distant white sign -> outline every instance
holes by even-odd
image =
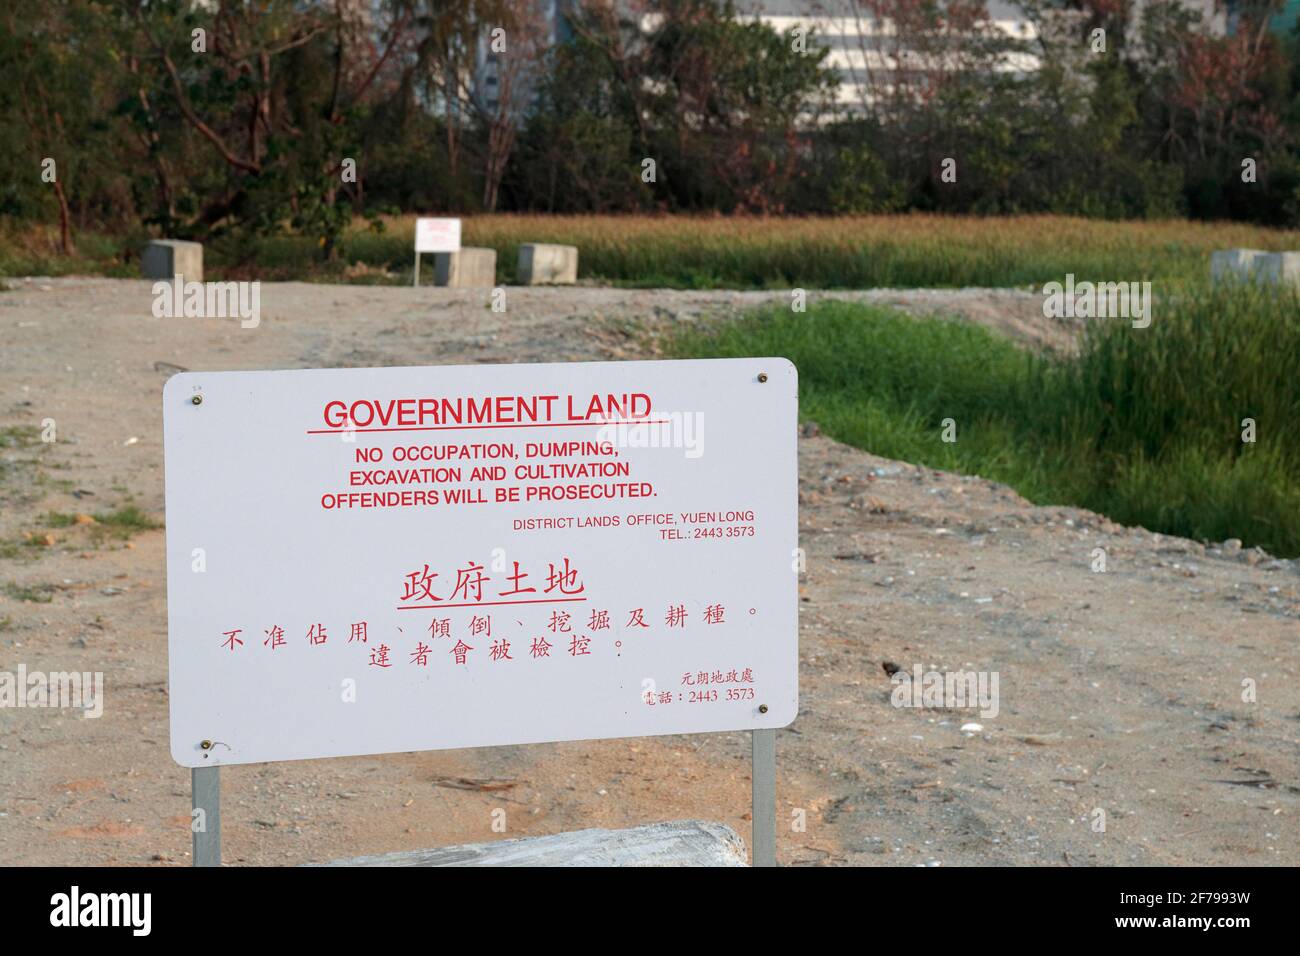
[[[189,767],[319,757],[580,739],[769,728],[790,724],[797,712],[797,548],[796,371],[784,358],[722,360],[177,374],[164,388],[171,748],[175,761]]]
[[[418,218],[416,222],[415,239],[415,252],[420,253],[455,252],[459,250],[461,245],[461,220],[457,218]]]

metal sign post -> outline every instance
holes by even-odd
[[[220,800],[220,768],[215,766],[192,768],[192,805],[194,812],[191,819],[193,835],[193,865],[207,867],[221,866]]]
[[[776,773],[775,734],[774,729],[756,729],[751,732],[752,766],[752,814],[751,865],[757,867],[776,867],[776,799],[775,795]]]

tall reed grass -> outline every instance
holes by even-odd
[[[498,282],[512,283],[519,244],[537,241],[577,245],[581,280],[641,287],[734,288],[1012,287],[1058,280],[1072,272],[1080,281],[1156,279],[1181,282],[1205,276],[1212,249],[1244,246],[1268,249],[1300,248],[1300,233],[1238,224],[1177,221],[1116,222],[1049,216],[990,218],[922,215],[822,218],[630,217],[493,215],[464,218],[463,243],[494,248],[498,253]],[[307,236],[281,236],[252,241],[230,237],[209,242],[205,260],[209,277],[410,284],[413,264],[413,215],[383,219],[383,232],[371,232],[361,220],[344,234],[336,260],[322,261],[320,243]],[[0,275],[85,273],[136,275],[143,233],[114,237],[78,233],[80,256],[69,260],[56,255],[55,229],[0,223]]]
[[[518,247],[523,242],[555,242],[579,246],[579,278],[643,287],[706,288],[829,288],[1011,286],[1042,283],[1072,273],[1080,280],[1125,279],[1192,280],[1206,274],[1211,250],[1239,246],[1273,249],[1300,248],[1300,233],[1232,224],[1208,224],[1183,221],[1115,222],[1048,216],[993,218],[911,215],[824,218],[576,217],[504,216],[467,217],[464,222],[464,244],[492,247],[498,251],[498,279],[512,282]],[[409,271],[412,254],[413,218],[388,220],[385,234],[351,232],[346,244],[349,259]]]
[[[815,305],[804,315],[771,308],[734,321],[682,332],[671,345],[682,356],[785,355],[800,368],[801,412],[834,437],[877,454],[1003,481],[1037,503],[1078,504],[1125,523],[1202,540],[1237,538],[1285,557],[1300,556],[1300,299],[1294,294],[1247,287],[1210,289],[1200,284],[1155,304],[1150,328],[1136,330],[1124,319],[1094,322],[1075,356],[1034,356],[990,331],[956,320],[918,320],[877,307],[831,302]],[[941,421],[949,417],[957,422],[957,442],[942,442]],[[1244,419],[1254,420],[1255,442],[1243,442]]]

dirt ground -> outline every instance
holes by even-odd
[[[829,441],[808,424],[801,439],[801,540],[808,553],[801,608],[801,713],[792,728],[779,732],[778,858],[787,865],[957,865],[1300,864],[1300,684],[1300,566],[1228,543],[1215,547],[1120,526],[1082,509],[1032,507],[1004,486],[879,458]],[[653,358],[656,333],[675,321],[698,320],[785,295],[763,293],[510,289],[507,314],[492,313],[483,292],[266,283],[260,328],[243,330],[234,319],[152,319],[148,282],[95,279],[32,279],[0,294],[0,430],[56,421],[57,442],[0,446],[0,609],[0,670],[104,671],[108,704],[98,721],[60,710],[0,709],[0,864],[187,864],[189,855],[189,777],[168,755],[164,531],[143,530],[122,542],[91,523],[51,529],[45,515],[105,512],[131,503],[162,520],[161,386],[178,369],[239,369]],[[506,809],[509,837],[685,818],[723,821],[749,839],[749,740],[743,733],[501,748],[230,767],[223,773],[223,834],[228,863],[289,864],[492,839],[492,810]],[[1047,323],[1029,292],[963,290],[845,294],[924,312],[951,311],[1039,346],[1067,347],[1074,331]],[[969,712],[892,707],[887,666],[999,672],[1001,712],[989,720]],[[1106,549],[1107,572],[1092,572],[1094,548]],[[1244,679],[1255,684],[1256,701],[1243,702]]]

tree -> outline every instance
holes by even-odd
[[[352,211],[338,200],[344,192],[359,206],[363,187],[358,126],[369,105],[368,98],[405,37],[415,15],[409,3],[392,0],[381,8],[384,15],[376,21],[353,3],[306,4],[277,0],[256,4],[219,0],[212,12],[179,0],[135,1],[130,12],[145,49],[135,55],[141,84],[160,92],[224,166],[223,188],[214,189],[188,228],[201,236],[227,226],[241,226],[265,233],[281,230],[286,222],[318,237],[325,256],[332,256],[336,240]],[[357,161],[358,177],[348,182],[342,175],[345,157]]]
[[[481,83],[473,102],[485,128],[483,208],[490,212],[496,209],[502,180],[514,148],[518,131],[532,105],[548,30],[537,4],[531,0],[502,0],[496,11],[500,20],[491,28],[486,63],[490,70],[484,70]]]
[[[780,212],[786,208],[806,160],[808,143],[802,131],[816,124],[826,107],[832,81],[821,65],[826,53],[812,41],[796,44],[793,34],[782,35],[762,23],[738,19],[731,0],[664,0],[656,5],[629,4],[622,16],[606,0],[589,0],[570,18],[585,56],[604,58],[602,67],[581,74],[602,86],[582,92],[589,101],[605,103],[610,121],[631,138],[634,169],[654,161],[653,192],[662,204],[675,208],[718,208],[728,211]]]
[[[513,164],[511,185],[519,203],[549,212],[621,212],[647,208],[654,201],[650,184],[642,180],[640,159],[648,153],[640,143],[634,105],[606,53],[583,35],[550,51],[536,107],[527,119],[517,163]]]
[[[105,78],[111,73],[104,48],[95,42],[97,11],[93,3],[76,0],[63,5],[8,4],[0,18],[0,73],[6,80],[0,87],[0,139],[9,145],[18,179],[5,198],[7,206],[21,213],[40,213],[52,193],[59,220],[60,249],[64,255],[75,255],[74,222],[78,205],[84,212],[97,196],[109,195],[120,189],[120,178],[104,160],[115,152],[111,132],[101,116],[105,109]]]

